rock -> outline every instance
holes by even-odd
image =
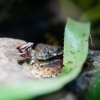
[[[57,77],[60,72],[61,72],[62,66],[62,61],[61,59],[57,59],[57,57],[55,60],[45,61],[41,62],[43,61],[38,61],[36,60],[33,65],[29,64],[25,59],[23,64],[19,64],[19,61],[23,61],[21,57],[20,56],[19,51],[15,48],[19,45],[22,46],[27,43],[28,42],[26,42],[22,40],[7,38],[0,38],[0,63],[1,61],[0,66],[0,71],[1,75],[0,79],[0,83],[5,84],[16,82],[23,81],[21,80],[26,80],[32,78],[32,79],[39,78]],[[31,51],[32,55],[34,54]],[[34,51],[33,49],[32,51]]]
[[[18,63],[17,59],[19,59],[19,57],[20,57],[16,48],[19,44],[20,45],[26,44],[26,42],[21,40],[9,38],[0,38],[0,84],[9,84],[15,82],[17,82],[28,79],[28,76],[26,76],[25,72],[22,71],[19,64]]]
[[[22,40],[15,39],[7,38],[0,38],[0,51],[3,55],[4,53],[4,56],[10,60],[10,62],[14,62],[12,61],[16,62],[18,60],[15,60],[19,58],[18,50],[15,48],[19,45],[27,44],[26,43],[26,42]]]

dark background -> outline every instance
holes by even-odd
[[[0,0],[0,37],[9,37],[21,39],[28,41],[34,42],[36,44],[40,42],[56,45],[63,45],[63,39],[64,29],[66,22],[67,17],[70,17],[76,20],[84,22],[86,21],[90,21],[92,23],[91,28],[91,33],[93,41],[93,48],[90,43],[90,48],[95,49],[100,49],[100,44],[99,46],[100,38],[100,0]]]

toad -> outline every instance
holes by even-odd
[[[29,67],[29,70],[33,77],[34,76],[36,78],[45,78],[56,77],[61,73],[62,67],[62,57],[63,51],[62,47],[58,46],[56,46],[45,44],[40,43],[36,45],[37,46],[33,49],[32,50],[33,43],[29,42],[29,43],[23,46],[18,46],[17,49],[19,50],[21,58],[24,58],[19,61],[23,60],[25,62],[22,64],[21,65],[22,67],[26,65],[24,64],[26,63],[29,65],[26,67]]]

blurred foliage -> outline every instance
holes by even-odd
[[[95,7],[94,7],[87,11],[83,13],[80,19],[84,21],[85,20],[86,21],[90,20],[90,21],[94,22],[100,19],[100,12],[99,14],[100,10],[100,5],[99,5]]]
[[[81,21],[85,22],[83,21],[88,21],[92,22],[91,28],[91,32],[93,40],[94,45],[92,48],[90,45],[90,48],[95,49],[100,49],[100,45],[99,44],[100,40],[98,42],[98,38],[100,39],[100,23],[99,25],[100,19],[100,0],[59,0],[61,5],[62,5],[63,11],[64,9],[64,14],[65,16],[69,16],[77,20]]]
[[[60,44],[56,37],[55,36],[50,34],[51,33],[46,33],[45,32],[44,37],[46,40],[48,44],[57,45],[59,45]],[[49,40],[49,38],[50,38],[50,39]]]
[[[87,8],[91,7],[92,3],[93,5],[94,0],[73,0],[79,7],[83,9],[87,9]]]

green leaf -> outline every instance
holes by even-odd
[[[68,18],[67,22],[67,26],[65,27],[64,40],[64,54],[63,61],[64,67],[63,67],[61,75],[59,77],[50,79],[32,80],[28,81],[5,86],[0,86],[0,100],[15,100],[33,98],[37,97],[37,96],[49,93],[56,91],[60,89],[65,85],[74,79],[78,76],[86,59],[88,51],[88,41],[90,30],[90,23],[83,23],[77,22],[69,18]]]

